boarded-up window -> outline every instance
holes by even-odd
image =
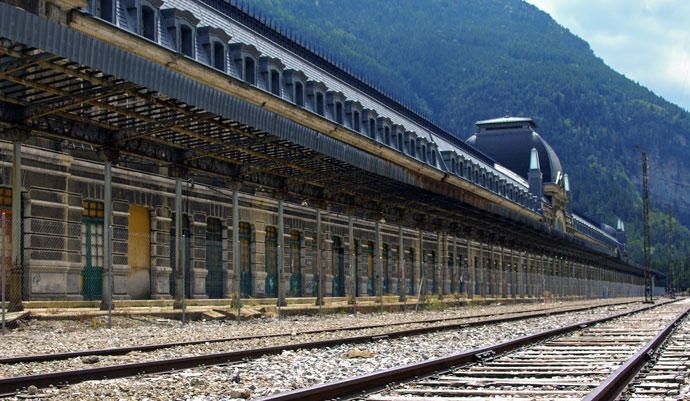
[[[148,209],[142,206],[130,205],[129,210],[128,248],[128,258],[130,269],[135,270],[149,269],[150,265],[150,218]]]
[[[145,206],[129,205],[128,234],[128,261],[130,270],[128,276],[128,294],[134,299],[144,299],[150,297],[150,216],[149,211]]]

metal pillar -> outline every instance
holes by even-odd
[[[504,270],[504,248],[501,244],[499,252],[498,269],[498,293],[500,298],[506,298],[506,290]]]
[[[374,259],[375,265],[374,267],[375,291],[377,298],[377,302],[382,305],[383,299],[383,292],[382,283],[383,279],[382,274],[382,243],[380,225],[380,221],[377,219],[375,222],[375,240]]]
[[[322,248],[321,223],[322,225],[321,216],[321,212],[320,208],[316,208],[316,233],[315,237],[316,247],[315,261],[316,267],[315,271],[318,273],[317,296],[316,303],[319,307],[319,313],[321,317],[323,313],[322,309],[324,302],[324,296],[325,274],[323,270],[323,265],[321,255]]]
[[[233,303],[237,310],[237,319],[240,320],[241,304],[241,261],[240,257],[241,247],[239,228],[240,219],[239,204],[239,184],[233,189],[232,204],[232,224],[233,228],[232,235],[233,250],[232,254],[233,266],[233,274],[234,278],[233,283]]]
[[[16,140],[13,144],[12,191],[12,238],[10,275],[12,284],[9,290],[9,311],[18,311],[23,309],[22,300],[22,295],[21,282],[23,274],[23,270],[21,250],[21,216],[22,210],[21,205],[22,197],[21,199],[22,184],[21,180],[22,170],[21,142]]]
[[[453,240],[453,249],[452,268],[451,285],[454,287],[451,289],[451,293],[455,293],[459,294],[461,290],[462,276],[458,268],[457,259],[458,261],[457,244],[457,239],[454,235]]]
[[[348,300],[349,304],[356,305],[356,296],[357,280],[358,280],[356,268],[356,254],[354,234],[353,218],[351,212],[348,212],[348,231],[349,245],[350,275],[351,279],[350,288],[350,296]],[[355,311],[356,314],[356,308]]]
[[[643,180],[643,208],[644,228],[643,232],[644,262],[645,290],[645,303],[653,303],[653,288],[651,270],[650,232],[649,221],[649,199],[648,176],[648,159],[646,151],[641,151]]]
[[[466,255],[469,279],[466,288],[468,298],[472,299],[474,295],[475,289],[475,273],[474,262],[471,256],[471,240],[467,238]]]
[[[175,242],[176,246],[175,253],[176,266],[175,277],[175,293],[174,308],[178,309],[183,307],[185,296],[185,278],[184,271],[186,266],[184,264],[184,244],[183,231],[182,188],[182,179],[180,175],[177,175],[175,183],[175,198],[174,202],[175,208],[175,236],[176,234]]]
[[[399,237],[398,254],[399,278],[398,288],[399,292],[399,298],[400,302],[405,302],[407,293],[406,276],[405,266],[404,247],[403,228],[400,224],[398,235]]]
[[[100,308],[109,311],[109,326],[110,324],[110,312],[112,309],[113,284],[112,263],[112,254],[113,250],[112,235],[112,163],[109,159],[104,162],[104,242],[103,246],[104,256],[103,261],[102,298]]]
[[[417,270],[419,273],[417,277],[419,277],[419,281],[416,285],[415,289],[418,295],[418,302],[423,298],[424,284],[425,276],[422,262],[424,254],[423,240],[423,236],[422,229],[418,227],[418,245],[419,251],[417,254]]]
[[[277,303],[278,307],[287,305],[285,294],[285,288],[283,280],[284,272],[284,259],[283,255],[284,245],[284,203],[282,197],[278,199],[278,224],[277,247],[277,272],[278,276],[277,283],[277,288],[278,296]]]

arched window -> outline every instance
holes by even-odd
[[[277,266],[277,231],[275,227],[270,226],[266,227],[265,246],[265,270],[267,274],[265,281],[265,294],[269,297],[275,297],[277,294],[278,281]]]
[[[421,147],[420,154],[420,156],[423,162],[426,162],[427,160],[426,147],[427,146],[423,144]]]
[[[322,117],[325,113],[324,101],[324,97],[322,93],[320,92],[319,91],[316,95],[316,108],[317,114],[322,115]]]
[[[360,123],[360,113],[357,111],[355,111],[351,114],[353,115],[352,119],[353,118],[352,124],[353,128],[356,132],[360,132],[361,128]]]
[[[410,138],[409,149],[410,156],[415,157],[416,157],[416,147],[415,140]]]
[[[252,292],[251,281],[251,266],[252,246],[251,227],[249,223],[245,222],[240,222],[239,225],[240,253],[240,269],[241,275],[240,279],[241,287],[241,296],[246,297],[250,296]]]
[[[226,63],[225,47],[222,43],[214,41],[213,44],[213,64],[215,68],[222,71],[226,71],[225,61]]]
[[[391,144],[390,132],[390,128],[388,126],[384,126],[384,140],[385,144],[390,146]]]
[[[244,78],[245,82],[246,82],[252,85],[256,85],[256,80],[255,63],[254,59],[250,57],[245,57],[244,64],[244,74],[245,74]]]
[[[275,95],[280,96],[281,94],[280,81],[280,74],[279,72],[275,70],[271,70],[270,73],[270,84],[271,86],[270,91]]]
[[[344,120],[343,119],[343,107],[342,103],[338,102],[335,103],[335,108],[336,122],[340,124],[343,124]]]
[[[456,173],[456,162],[455,158],[452,158],[451,161],[451,166],[450,168],[452,173]]]
[[[399,150],[402,151],[404,146],[404,141],[403,134],[399,132],[397,140],[399,142],[397,143],[398,147]]]
[[[295,83],[295,102],[298,106],[303,107],[304,105],[304,87],[302,83],[298,81],[296,82]]]
[[[435,166],[436,164],[436,153],[432,147],[430,150],[430,156],[431,162],[429,163]]]
[[[290,230],[289,253],[289,260],[288,265],[289,273],[291,273],[290,284],[290,292],[291,296],[301,296],[302,291],[301,284],[301,236],[299,231],[295,230]]]
[[[218,299],[223,297],[223,269],[222,256],[223,252],[222,241],[222,225],[221,220],[214,218],[207,218],[206,233],[206,266],[207,270],[206,283],[206,292],[208,297],[214,299]],[[129,242],[131,247],[132,241]]]
[[[184,24],[180,24],[180,50],[182,54],[191,58],[194,58],[194,36],[192,28]]]
[[[370,241],[366,244],[368,245],[367,252],[366,257],[367,255],[367,293],[370,295],[374,295],[374,248],[375,246],[373,242]]]
[[[152,41],[157,41],[156,28],[156,22],[155,11],[151,7],[145,6],[141,6],[141,34],[146,38]]]
[[[375,132],[376,127],[376,123],[374,119],[369,119],[369,135],[372,139],[376,139],[376,134],[375,136],[376,130]]]

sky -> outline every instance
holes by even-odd
[[[614,69],[670,101],[690,111],[690,0],[526,0],[552,16],[557,22],[588,42],[597,56]]]

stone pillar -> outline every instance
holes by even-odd
[[[399,295],[399,302],[405,302],[407,297],[407,287],[406,283],[408,278],[406,276],[404,250],[404,244],[403,229],[402,225],[399,225],[398,230],[398,255],[399,277],[400,277],[398,285]]]
[[[499,249],[498,268],[498,284],[499,288],[498,293],[501,298],[506,298],[506,290],[507,290],[505,282],[504,265],[504,248],[502,244]]]
[[[517,278],[516,277],[517,285],[517,290],[516,295],[520,298],[524,298],[524,281],[523,268],[524,270],[523,261],[523,251],[518,251],[516,268],[516,272]]]

